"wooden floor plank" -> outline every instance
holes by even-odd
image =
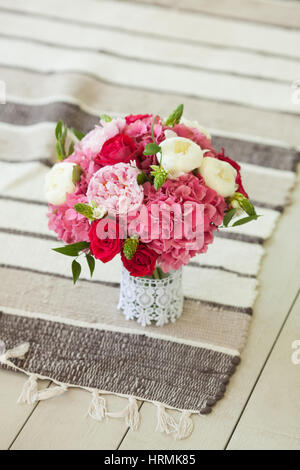
[[[184,10],[191,11],[200,14],[201,13],[239,20],[251,21],[261,23],[291,28],[300,28],[300,7],[299,2],[283,0],[284,1],[268,0],[243,0],[243,3],[239,0],[216,0],[212,1],[202,0],[185,0],[183,3],[182,0],[129,0],[138,3],[154,4]]]
[[[266,243],[266,254],[260,275],[260,292],[255,308],[255,312],[248,342],[242,356],[242,362],[230,383],[225,397],[215,408],[211,415],[193,418],[195,425],[195,432],[190,438],[183,441],[175,441],[170,437],[153,432],[155,427],[155,411],[153,406],[144,404],[141,410],[142,420],[140,432],[133,434],[130,430],[121,444],[121,450],[134,449],[224,449],[243,410],[277,336],[296,295],[299,287],[300,269],[300,252],[295,249],[298,245],[300,226],[300,189],[298,176],[298,184],[293,196],[294,204],[287,208],[271,240]]]
[[[296,340],[300,340],[300,295],[293,308],[262,374],[248,404],[246,409],[228,446],[232,450],[253,449],[274,450],[300,450],[300,364],[294,364],[291,359],[293,350],[292,343]]]
[[[87,412],[90,404],[91,396],[88,392],[81,390],[73,389],[62,395],[53,399],[40,403],[24,427],[22,431],[12,446],[12,450],[112,450],[117,448],[127,430],[127,427],[122,419],[110,419],[100,423],[87,416]],[[128,404],[126,399],[113,396],[106,396],[108,411],[120,411]]]
[[[25,376],[19,373],[0,369],[0,446],[0,450],[8,449],[11,444],[12,443],[26,421],[37,405],[18,405],[17,401],[26,380]],[[42,386],[44,387],[48,386],[49,382],[44,382]]]

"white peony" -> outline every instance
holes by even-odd
[[[77,165],[75,163],[67,162],[63,162],[61,163],[56,163],[52,168],[47,174],[45,178],[45,183],[44,187],[45,197],[48,202],[54,205],[61,205],[66,202],[66,197],[67,193],[74,193],[76,190],[76,185],[73,180],[73,173],[74,169]]]
[[[181,123],[190,128],[196,128],[199,132],[203,134],[210,140],[211,140],[211,136],[207,130],[203,127],[196,121],[192,121],[184,118],[183,116],[181,119]]]
[[[200,166],[205,152],[207,151],[201,149],[198,145],[189,139],[181,137],[170,137],[160,143],[161,151],[161,163],[164,170],[168,171],[168,178],[174,179],[192,171]]]
[[[205,157],[202,162],[199,171],[204,180],[206,185],[217,192],[220,195],[225,198],[233,195],[237,188],[236,182],[237,172],[228,162],[225,162],[212,157]]]

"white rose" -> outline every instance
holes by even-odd
[[[203,134],[210,140],[211,140],[211,136],[207,130],[203,127],[196,121],[192,121],[184,118],[183,116],[181,119],[181,123],[188,127],[192,128],[196,128],[199,132]]]
[[[168,178],[174,179],[192,171],[200,166],[203,158],[203,154],[207,151],[201,149],[198,145],[189,139],[181,137],[171,137],[160,143],[162,155],[161,163],[164,170],[168,171]]]
[[[66,202],[66,197],[67,193],[74,193],[76,190],[76,186],[73,181],[73,171],[76,166],[78,166],[74,163],[68,162],[56,163],[52,168],[47,174],[45,178],[45,182],[44,189],[46,200],[50,203],[54,205],[61,205]]]
[[[227,162],[222,161],[212,157],[205,157],[202,162],[199,171],[204,180],[206,185],[212,189],[225,198],[231,196],[236,192],[237,186],[235,182],[237,175],[237,171]]]

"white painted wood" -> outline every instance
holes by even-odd
[[[300,295],[298,299],[291,312],[288,319],[262,374],[229,444],[228,449],[235,450],[250,449],[267,450],[300,450],[300,364],[294,364],[291,359],[293,351],[292,344],[297,339],[300,347]]]
[[[298,185],[293,197],[294,205],[287,208],[271,240],[266,243],[266,254],[259,277],[260,281],[260,287],[259,296],[255,307],[254,316],[247,345],[242,355],[242,362],[229,384],[225,398],[217,404],[211,415],[193,418],[195,425],[195,432],[190,438],[183,441],[175,441],[170,437],[153,432],[154,417],[152,406],[143,404],[141,411],[142,423],[139,433],[134,434],[129,431],[121,446],[121,450],[136,449],[224,449],[250,395],[254,385],[299,288],[300,268],[300,254],[297,248],[299,239],[300,223],[299,215],[300,207],[300,188],[298,176]]]
[[[285,27],[300,28],[300,6],[297,0],[290,1],[286,0],[279,1],[277,0],[242,0],[215,0],[211,1],[203,0],[185,0],[183,3],[182,0],[155,0],[156,4],[174,8],[193,11],[202,14],[207,14],[226,17],[230,19],[243,20]],[[153,0],[129,0],[133,2],[149,4],[153,3]]]
[[[59,397],[41,402],[13,445],[11,449],[16,450],[104,450],[116,449],[127,429],[123,420],[119,419],[110,419],[100,423],[87,416],[86,417],[92,395],[82,390],[77,390],[73,389]],[[120,411],[128,404],[126,399],[113,396],[106,396],[108,411]]]
[[[18,405],[17,401],[20,395],[23,386],[27,378],[22,374],[6,370],[0,369],[0,450],[7,450],[21,428],[35,408],[37,404],[31,405]],[[39,387],[47,387],[50,382],[43,382]]]

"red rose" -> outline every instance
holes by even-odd
[[[119,229],[118,225],[111,219],[106,218],[98,221],[93,222],[90,227],[89,231],[90,247],[90,251],[95,258],[100,259],[104,263],[105,263],[113,259],[121,250],[121,242],[119,238]]]
[[[240,172],[241,168],[240,165],[233,160],[226,156],[225,157],[224,150],[225,149],[222,149],[222,153],[217,155],[217,158],[222,161],[224,161],[228,163],[235,168],[237,172],[236,183],[238,186],[238,187],[237,191],[242,194],[248,199],[249,197],[244,188],[242,184],[241,174]]]
[[[143,114],[139,114],[137,115],[129,115],[125,117],[126,123],[128,125],[133,123],[138,120],[142,120],[151,117],[151,115],[147,114],[141,115]]]
[[[140,243],[137,249],[135,254],[131,260],[128,260],[122,251],[121,256],[124,266],[129,272],[132,276],[136,277],[151,276],[155,270],[158,254],[156,253],[145,244]]]
[[[130,137],[125,134],[117,134],[117,135],[108,140],[104,143],[100,152],[95,160],[95,162],[102,166],[111,165],[122,162],[128,163],[135,158],[134,154],[136,150],[135,145],[133,141]]]

